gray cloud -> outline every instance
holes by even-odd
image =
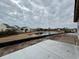
[[[73,23],[74,7],[74,0],[71,1],[67,0],[1,0],[0,3],[0,21],[3,22],[7,23],[11,25],[27,26],[32,27],[42,27],[46,28],[49,27],[53,28],[58,27],[67,27],[65,26],[70,27],[76,27],[76,25],[77,24]]]

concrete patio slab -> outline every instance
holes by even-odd
[[[0,57],[0,59],[79,59],[79,55],[78,57],[79,53],[79,47],[71,44],[64,43],[51,40],[48,40],[44,41],[29,47],[23,49],[15,52],[2,57]]]

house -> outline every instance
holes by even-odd
[[[26,32],[30,32],[31,30],[31,28],[27,27],[20,27],[16,25],[15,26],[11,26],[7,24],[3,23],[1,24],[0,25],[0,32],[11,31],[15,31],[19,33]]]
[[[1,25],[0,23],[0,35],[8,35],[17,34],[16,29],[15,27],[11,26],[7,25],[9,24],[2,23]]]
[[[3,32],[7,30],[7,29],[11,30],[13,28],[7,24],[2,23],[1,25],[0,23],[0,31],[4,31]]]
[[[31,28],[27,27],[24,27],[20,28],[20,31],[23,32],[30,32],[31,30]]]

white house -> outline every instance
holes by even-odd
[[[1,24],[0,25],[0,31],[7,31],[5,30],[11,26],[8,25],[3,23]]]
[[[0,32],[1,32],[4,31],[2,32],[9,30],[11,30],[16,29],[14,27],[10,26],[7,24],[2,23],[1,25],[0,23]]]
[[[21,32],[30,32],[32,30],[28,27],[23,27],[19,30],[21,30]]]

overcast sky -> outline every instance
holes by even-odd
[[[47,27],[53,28],[68,27],[70,28],[77,27],[75,23],[73,22],[74,8],[74,2],[75,0],[70,1],[72,0],[0,0],[0,23],[6,23],[10,25],[11,25],[26,26],[36,28],[36,27],[40,27],[49,28]]]

